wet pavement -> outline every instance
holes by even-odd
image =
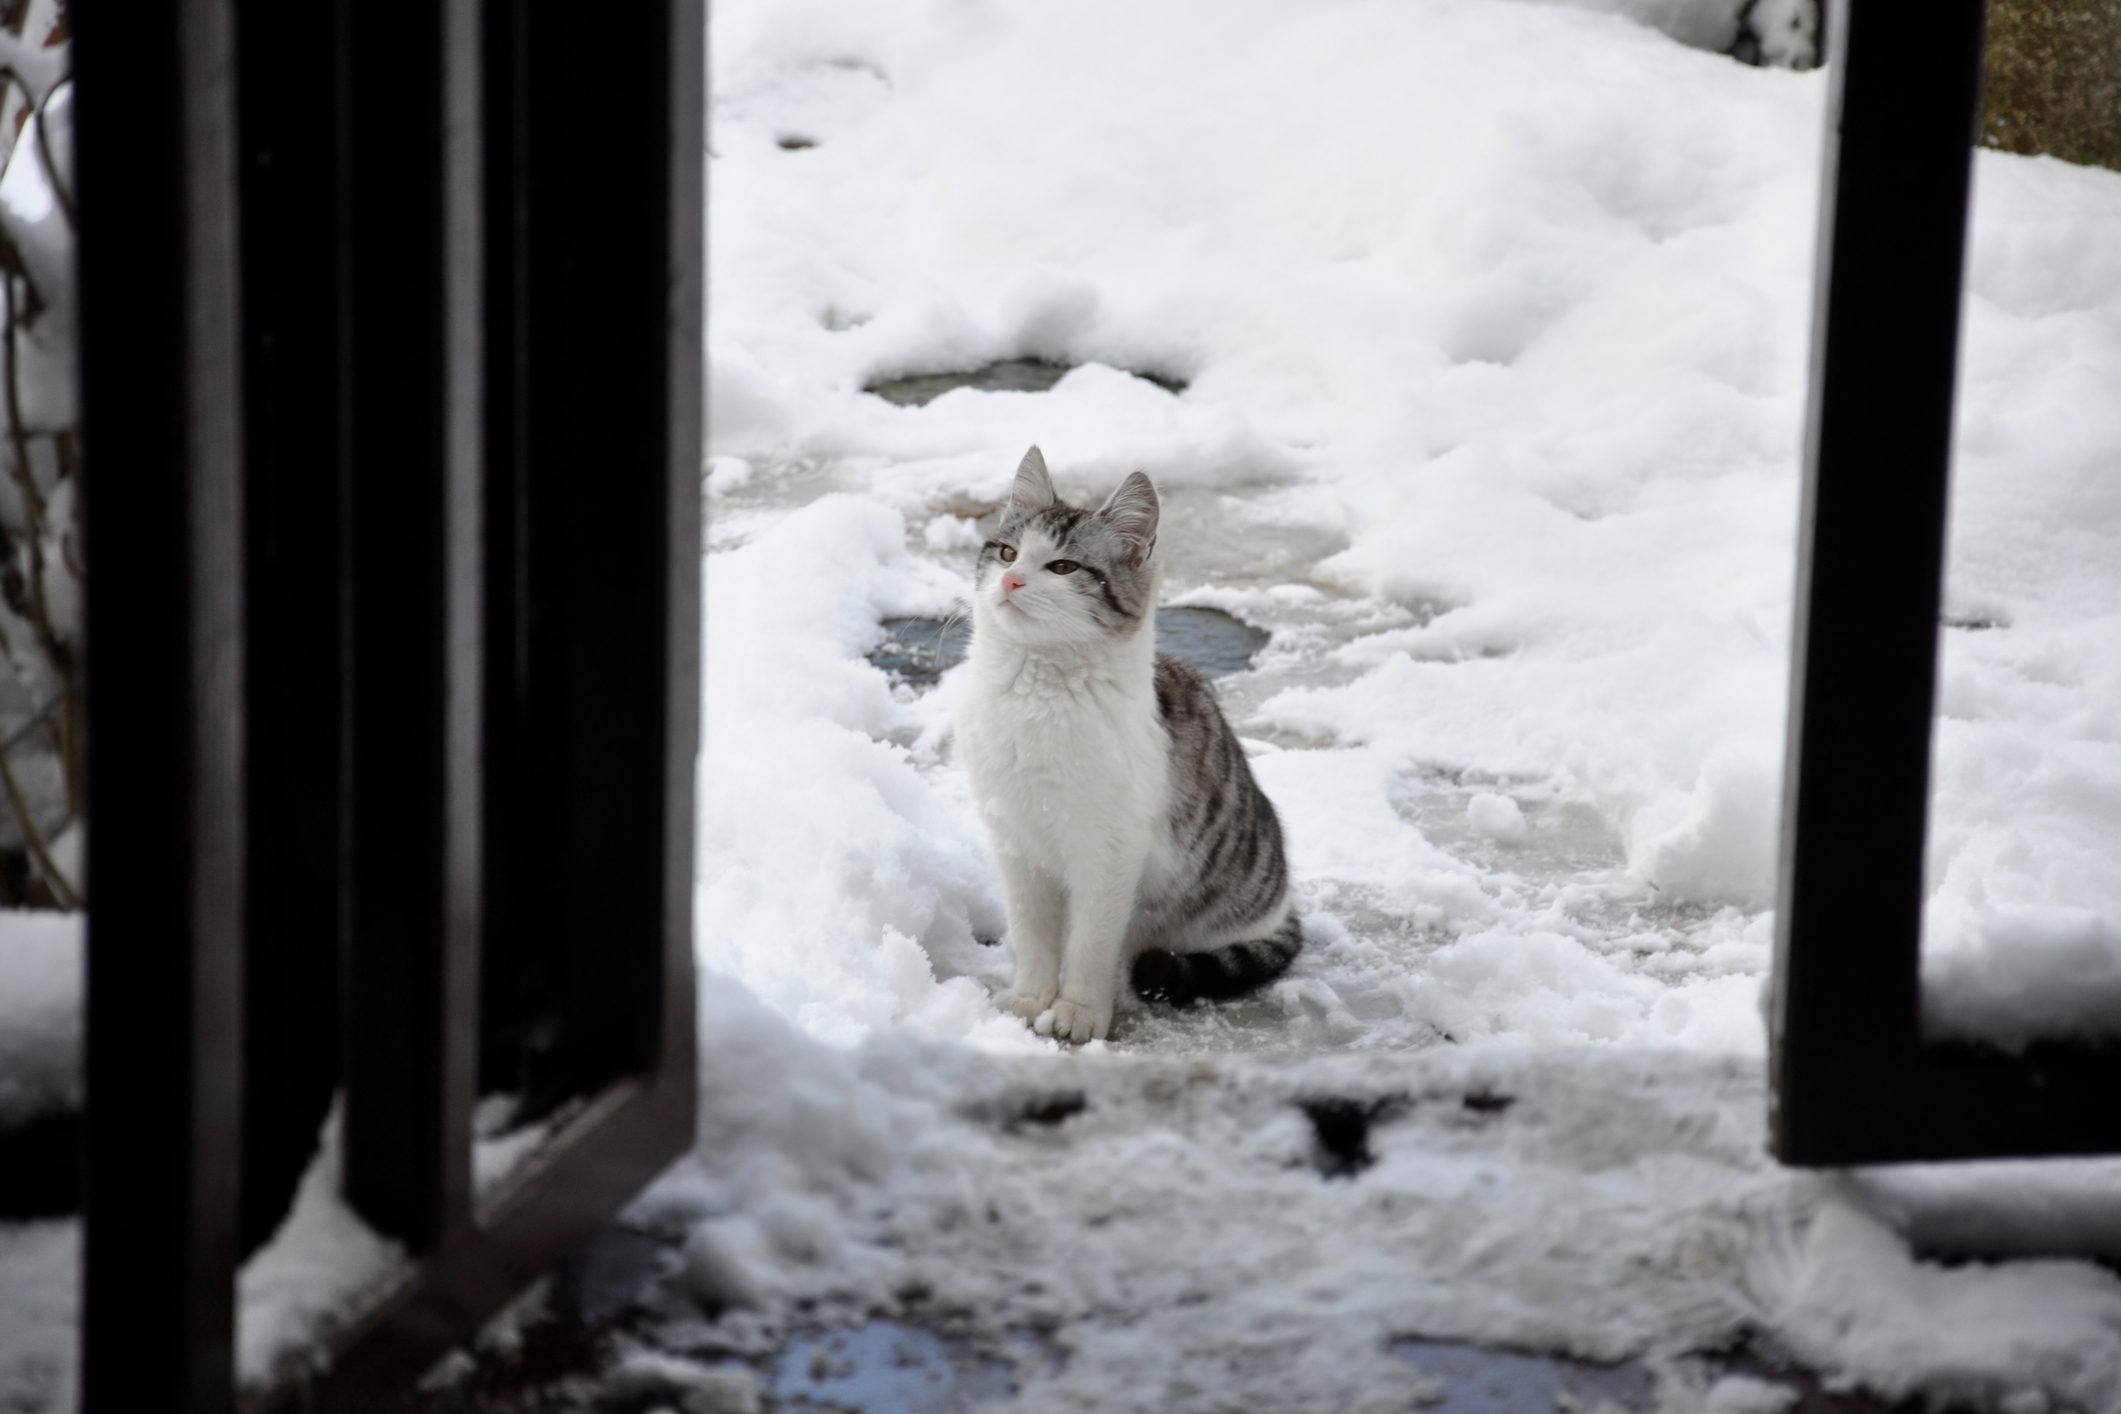
[[[883,1319],[800,1331],[766,1353],[715,1359],[646,1350],[666,1319],[678,1249],[656,1234],[618,1225],[556,1273],[536,1313],[500,1339],[450,1357],[406,1408],[419,1414],[543,1414],[547,1411],[681,1411],[685,1414],[972,1414],[1008,1404],[1023,1373],[1062,1368],[1067,1352],[1032,1332],[982,1342],[917,1322]],[[1659,1407],[1660,1380],[1682,1380],[1700,1397],[1720,1380],[1739,1376],[1744,1399],[1704,1405],[1793,1414],[1896,1414],[1890,1407],[1864,1396],[1826,1391],[1811,1372],[1769,1362],[1750,1352],[1711,1352],[1664,1362],[1662,1372],[1646,1361],[1601,1364],[1533,1352],[1501,1350],[1408,1335],[1388,1348],[1408,1365],[1408,1394],[1426,1414],[1651,1414]],[[1440,1383],[1432,1398],[1419,1399],[1428,1379]]]

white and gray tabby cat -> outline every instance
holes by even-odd
[[[998,864],[1015,958],[1014,982],[1000,1004],[1030,1021],[1052,1008],[1054,1036],[1080,1043],[1108,1035],[1124,969],[1144,998],[1179,1003],[1239,995],[1286,971],[1301,946],[1301,930],[1290,908],[1281,829],[1207,683],[1180,660],[1155,654],[1158,500],[1148,477],[1136,471],[1094,513],[1059,500],[1038,447],[1020,465],[1000,525],[979,556],[966,692],[956,732]]]

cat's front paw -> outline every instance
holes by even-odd
[[[1051,1033],[1056,1039],[1076,1043],[1105,1038],[1109,1031],[1113,1015],[1113,1003],[1100,1005],[1063,999],[1053,1003],[1053,1021]]]
[[[1055,986],[1038,991],[1019,991],[1013,989],[997,998],[996,1003],[1001,1010],[1019,1017],[1028,1022],[1032,1022],[1054,1004],[1059,989]]]

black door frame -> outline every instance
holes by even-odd
[[[1916,16],[1880,0],[1833,0],[1828,13],[1830,70],[1794,631],[1770,1039],[1773,1149],[1785,1163],[1812,1165],[2121,1151],[2121,1050],[2109,1044],[2039,1043],[2019,1053],[1924,1038],[1918,976],[1930,760],[1960,306],[1973,148],[1978,138],[1985,0],[1938,0]]]

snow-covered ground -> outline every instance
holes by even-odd
[[[1317,945],[1284,998],[1346,1045],[1502,1034],[1759,1048],[1752,981],[1764,966],[1773,863],[1822,74],[1747,68],[1620,18],[1553,5],[1462,3],[1024,11],[1008,5],[725,5],[716,20],[710,747],[702,955],[823,1037],[899,1022],[962,1037],[993,1030],[974,991],[918,977],[921,950],[946,973],[982,970],[968,935],[993,926],[993,898],[948,752],[949,690],[906,704],[861,660],[882,615],[947,612],[1016,457],[1034,440],[1079,497],[1145,468],[1167,498],[1168,600],[1223,607],[1275,633],[1258,671],[1225,684],[1243,731],[1280,749],[1257,768],[1287,817]],[[2113,173],[1980,153],[1939,747],[1928,980],[1938,1025],[2012,1037],[2095,1024],[2121,1001],[2121,480],[2120,181]],[[960,391],[916,409],[863,394],[864,383],[1012,357],[1084,364],[1046,395]],[[794,760],[847,789],[773,791]],[[800,887],[823,858],[846,887]],[[1122,368],[1190,382],[1178,397]]]
[[[80,916],[48,912],[0,911],[0,1133],[53,1115],[79,1110],[83,1099],[83,1008],[85,984]],[[75,1400],[74,1331],[78,1308],[79,1221],[48,1217],[24,1222],[0,1221],[0,1408],[30,1414],[71,1409]]]
[[[634,1210],[686,1245],[635,1365],[680,1388],[686,1362],[761,1358],[798,1331],[883,1313],[980,1342],[1016,1367],[1016,1410],[1405,1410],[1427,1386],[1389,1346],[1408,1336],[1656,1363],[1664,1409],[1775,1410],[1779,1396],[1679,1357],[1745,1345],[1878,1394],[1981,1409],[2121,1411],[2121,1279],[2066,1250],[2121,1258],[2121,1163],[2088,1160],[1795,1174],[1764,1155],[1763,1026],[1823,76],[1723,58],[1748,7],[1731,0],[1076,0],[722,0],[714,15],[710,511],[699,903],[704,1091],[699,1149]],[[1034,441],[1079,499],[1146,469],[1164,497],[1168,603],[1218,607],[1273,635],[1253,668],[1219,687],[1287,826],[1308,947],[1287,979],[1243,1005],[1123,1014],[1111,1040],[1066,1053],[995,1010],[1005,924],[950,739],[954,681],[917,693],[867,663],[887,617],[950,615],[1016,459]],[[1979,154],[1924,964],[1934,1026],[2008,1041],[2091,1029],[2121,1014],[2121,249],[2121,174]],[[64,1290],[72,1224],[0,1225],[0,1313],[43,1334],[0,1329],[0,1405],[63,1408],[50,1357],[71,1305],[7,1293]],[[863,387],[1011,357],[1077,365],[1050,393],[955,392],[911,409]],[[1369,1168],[1327,1177],[1306,1104],[1369,1115]]]
[[[707,1100],[700,1154],[642,1210],[693,1230],[696,1287],[742,1312],[692,1337],[706,1353],[828,1314],[936,1310],[981,1327],[1043,1331],[1067,1363],[1027,1374],[1020,1408],[1401,1408],[1411,1392],[1387,1339],[1409,1333],[1609,1357],[1755,1343],[1872,1390],[2007,1408],[2121,1409],[2121,1281],[2083,1260],[1936,1266],[1914,1246],[2121,1251],[2121,1166],[2083,1161],[1802,1176],[1764,1158],[1760,993],[1768,960],[1823,73],[1749,67],[1674,39],[1682,6],[1565,6],[1502,0],[1173,0],[1166,4],[780,0],[719,5],[715,19],[708,678],[699,897]],[[1034,441],[1078,500],[1145,469],[1166,499],[1167,603],[1217,606],[1273,633],[1255,667],[1220,687],[1288,828],[1308,947],[1288,978],[1248,1004],[1187,1014],[1124,1012],[1111,1042],[1060,1055],[988,1000],[1007,972],[1001,913],[950,739],[954,682],[917,694],[865,662],[886,617],[951,613],[1017,457]],[[1941,695],[1926,981],[1933,1026],[2007,1041],[2094,1029],[2121,1016],[2121,398],[2121,175],[1980,153]],[[1048,393],[954,391],[921,408],[891,405],[864,386],[1017,357],[1077,366]],[[1300,1103],[1326,1095],[1377,1106],[1375,1168],[1322,1179]],[[1057,1088],[1088,1106],[1051,1127],[1010,1118]]]

